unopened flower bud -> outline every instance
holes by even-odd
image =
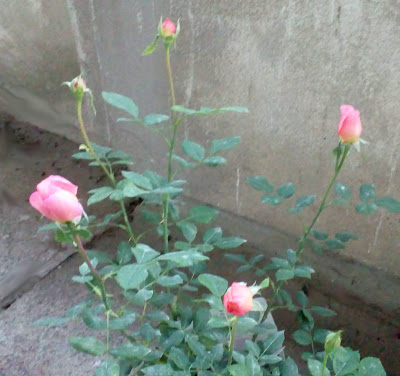
[[[167,19],[162,23],[162,32],[164,36],[168,36],[176,33],[176,24],[169,20],[169,18],[165,18]]]
[[[342,105],[340,109],[341,111],[341,115],[337,131],[340,139],[344,143],[352,144],[358,141],[362,132],[362,126],[360,118],[360,112],[350,105]]]
[[[328,334],[325,340],[325,352],[328,354],[334,350],[335,348],[340,347],[341,343],[341,335],[342,331],[337,331],[339,332],[333,332]]]
[[[91,103],[94,114],[96,114],[96,110],[94,106],[93,95],[91,91],[87,86],[85,81],[80,75],[76,77],[70,82],[68,81],[62,83],[62,85],[67,85],[70,89],[73,94],[74,94],[76,101],[81,103],[83,100],[84,94],[87,93],[90,95]]]
[[[159,37],[161,37],[167,45],[169,45],[174,42],[175,42],[177,38],[180,31],[180,23],[178,19],[177,25],[168,18],[163,22],[161,18],[160,21],[158,28],[158,33]]]

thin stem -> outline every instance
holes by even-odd
[[[296,253],[298,259],[300,257],[305,248],[305,243],[313,227],[314,226],[323,210],[326,208],[326,201],[331,190],[342,168],[350,150],[350,145],[345,145],[341,160],[338,163],[339,157],[337,161],[334,174],[328,186],[318,209],[310,225],[305,229],[303,234],[300,239]],[[280,289],[285,282],[280,280],[272,296],[269,301],[268,307],[263,316],[262,321],[266,319],[268,315],[274,308],[272,304],[275,300],[278,294]]]
[[[324,376],[325,374],[325,370],[328,357],[328,354],[329,353],[325,352],[322,366],[322,371],[321,376]]]
[[[77,112],[80,129],[82,136],[84,140],[85,144],[89,150],[89,152],[99,165],[106,175],[111,182],[114,188],[116,187],[116,183],[114,175],[111,169],[109,170],[96,154],[92,146],[88,136],[85,129],[82,116],[82,101],[77,101]],[[130,238],[136,245],[136,239],[131,227],[129,220],[123,200],[119,200],[119,202],[125,223],[125,227],[128,234]]]
[[[234,343],[236,331],[237,324],[238,320],[238,316],[236,314],[233,321],[232,331],[230,336],[229,349],[229,353],[228,368],[232,363],[233,351],[234,347]]]
[[[106,312],[110,311],[110,307],[107,300],[107,295],[105,289],[104,282],[97,270],[94,268],[84,248],[80,238],[79,235],[74,234],[74,236],[80,256],[81,256],[88,266],[94,279],[97,281],[99,286],[102,300],[105,307]],[[73,232],[72,226],[69,226],[71,231]]]
[[[173,130],[172,138],[169,145],[168,164],[167,171],[168,183],[172,180],[173,176],[172,169],[172,158],[176,140],[177,132],[180,120],[175,118],[174,112],[172,112]],[[169,245],[168,238],[169,236],[168,231],[169,201],[170,197],[168,193],[164,195],[163,210],[163,237],[164,249],[165,253],[169,252]],[[170,45],[166,43],[165,48],[166,66],[170,87],[170,91],[172,106],[176,106],[172,72],[170,61]]]

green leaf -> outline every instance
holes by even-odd
[[[261,201],[262,203],[266,203],[275,206],[280,204],[283,200],[279,195],[271,194],[266,194],[262,196]]]
[[[270,365],[271,364],[275,364],[281,362],[282,360],[283,359],[276,355],[262,355],[259,359],[260,363],[262,364],[266,364]]]
[[[173,154],[172,159],[177,161],[183,168],[191,168],[196,166],[196,163],[187,161],[181,157],[175,154]]]
[[[103,187],[95,189],[88,191],[91,195],[88,200],[87,203],[88,206],[94,204],[103,200],[110,196],[110,195],[114,190],[114,188],[110,187]]]
[[[166,121],[169,120],[169,116],[162,114],[147,114],[143,119],[143,121],[144,125],[148,126],[158,124]]]
[[[308,368],[312,376],[321,376],[322,374],[323,364],[319,361],[315,359],[309,358],[307,362],[308,362]],[[330,371],[326,368],[325,368],[323,376],[331,376],[331,375]]]
[[[219,227],[214,227],[216,228],[207,229],[203,236],[203,242],[206,243],[213,244],[220,239],[221,239],[222,235],[222,229]]]
[[[352,192],[351,188],[348,187],[340,183],[337,183],[335,186],[335,192],[343,198],[347,199],[351,197]]]
[[[154,365],[146,367],[141,369],[141,372],[143,372],[144,376],[172,376],[176,374],[176,373],[169,364],[156,364],[158,365]]]
[[[112,263],[112,260],[110,256],[105,252],[93,250],[86,250],[86,253],[91,260],[95,258],[96,258],[99,264],[108,264]]]
[[[153,187],[149,179],[146,177],[138,173],[131,171],[122,171],[122,175],[127,179],[130,181],[132,181],[135,185],[139,187],[147,190],[151,190]]]
[[[210,274],[205,273],[198,276],[198,282],[204,286],[208,289],[209,289],[212,294],[219,297],[223,296],[227,290],[228,286],[228,281],[218,276],[211,274]]]
[[[256,357],[259,357],[261,352],[261,351],[258,345],[254,342],[247,340],[245,342],[245,349],[251,354]]]
[[[235,137],[224,138],[220,139],[211,141],[210,154],[214,154],[220,151],[230,149],[236,147],[240,142],[240,137],[237,136]]]
[[[346,205],[350,203],[350,199],[342,197],[339,197],[332,200],[332,203],[333,205],[342,206]]]
[[[196,251],[190,250],[186,250],[188,251],[184,251],[170,252],[166,254],[162,254],[158,259],[160,260],[171,261],[175,263],[180,267],[186,267],[191,266],[201,261],[204,261],[209,259],[208,257]]]
[[[249,353],[246,357],[245,362],[250,371],[250,375],[253,376],[263,376],[263,373],[259,364],[254,355],[250,354]]]
[[[309,332],[306,331],[302,329],[301,329],[294,331],[293,336],[294,340],[299,344],[305,346],[310,345],[312,342],[312,338]]]
[[[247,177],[246,179],[249,184],[255,189],[257,190],[264,191],[272,193],[274,188],[273,187],[267,180],[264,176],[255,176],[251,177]]]
[[[328,317],[335,316],[336,314],[336,312],[330,309],[324,307],[318,306],[312,306],[311,309],[311,311],[319,315],[324,317]]]
[[[102,94],[103,99],[108,103],[117,108],[124,110],[130,114],[135,118],[137,118],[138,114],[138,108],[136,104],[129,98],[120,94],[115,93],[111,92],[107,92],[103,91]]]
[[[238,247],[247,241],[247,240],[237,237],[228,237],[224,238],[221,238],[214,243],[215,246],[222,249],[230,249]]]
[[[362,359],[359,365],[358,371],[358,375],[356,376],[386,376],[386,373],[382,365],[380,360],[377,358],[371,357],[367,357],[363,359]]]
[[[177,226],[184,236],[186,240],[191,244],[196,237],[197,233],[197,228],[193,223],[186,221],[181,221],[177,223]]]
[[[329,239],[324,242],[325,246],[329,249],[344,249],[345,247],[345,246],[340,240],[336,239]]]
[[[106,329],[106,324],[105,320],[104,320],[98,316],[97,316],[96,312],[92,309],[86,308],[81,314],[82,319],[87,326],[92,329],[98,330],[102,330]]]
[[[237,332],[239,333],[248,334],[258,323],[257,321],[250,317],[246,316],[239,316],[237,326]]]
[[[148,272],[146,268],[145,269],[143,265],[135,264],[124,265],[117,273],[116,279],[119,285],[125,290],[130,289],[139,288],[140,284],[144,282],[148,276]]]
[[[297,255],[295,251],[291,249],[288,249],[286,253],[287,260],[288,260],[292,267],[293,266],[296,264],[297,259]]]
[[[159,37],[159,35],[157,35],[151,44],[146,47],[144,51],[143,51],[141,55],[144,56],[152,54],[155,50],[157,46],[157,41]]]
[[[132,249],[129,243],[124,241],[123,241],[118,244],[116,259],[117,257],[117,262],[121,265],[127,264],[131,259],[132,257]]]
[[[278,195],[285,199],[289,198],[295,194],[296,190],[295,186],[293,183],[289,182],[279,187],[277,190]]]
[[[218,210],[211,207],[205,206],[195,206],[190,209],[189,214],[187,220],[191,220],[195,222],[204,223],[208,223],[215,219],[219,213]]]
[[[185,335],[183,331],[179,330],[178,330],[174,332],[173,332],[168,339],[163,342],[162,345],[165,349],[168,349],[174,346],[179,346],[177,345],[181,344],[184,339]]]
[[[245,256],[241,254],[237,254],[225,253],[224,256],[226,258],[229,260],[240,263],[246,263],[246,261]]]
[[[317,229],[312,229],[311,232],[316,239],[319,240],[324,240],[328,239],[329,236],[328,233],[316,230]]]
[[[294,270],[294,274],[296,277],[311,278],[311,274],[315,272],[311,267],[303,265],[299,265],[301,266],[297,266]]]
[[[362,184],[360,187],[359,198],[360,196],[361,201],[363,201],[365,202],[376,198],[376,191],[374,186],[370,184]]]
[[[296,364],[292,358],[288,357],[285,361],[283,365],[282,370],[281,376],[300,376],[299,371],[298,373],[298,368]]]
[[[358,240],[359,238],[357,235],[350,232],[344,231],[346,232],[337,233],[335,234],[335,238],[339,240],[344,243],[350,240]]]
[[[265,278],[260,284],[259,287],[262,289],[269,287],[270,281],[269,277]]]
[[[210,167],[214,167],[222,164],[226,164],[227,160],[224,158],[220,156],[211,156],[204,159],[202,163]]]
[[[183,370],[187,369],[187,368],[189,364],[189,359],[185,352],[182,350],[176,347],[172,347],[169,353],[168,360],[175,364],[178,368]]]
[[[42,326],[55,327],[60,326],[68,322],[71,319],[68,317],[45,317],[36,321],[31,324],[33,326]]]
[[[74,282],[81,283],[83,284],[88,282],[92,280],[93,278],[93,276],[89,275],[87,276],[73,276],[72,279]]]
[[[271,260],[274,266],[275,266],[278,268],[280,268],[291,269],[291,265],[288,260],[281,258],[276,257],[272,257]]]
[[[392,197],[386,196],[376,200],[375,203],[377,206],[382,207],[386,209],[391,212],[398,213],[400,212],[400,201],[397,200]]]
[[[88,299],[85,299],[85,300],[81,302],[67,310],[65,316],[69,318],[75,318],[79,316],[85,309],[91,307],[94,301],[93,297]]]
[[[235,364],[228,367],[229,374],[232,376],[251,376],[251,374],[250,370],[248,366],[244,364]]]
[[[133,254],[134,254],[138,264],[143,264],[148,262],[160,255],[160,252],[156,251],[147,245],[146,244],[138,243],[132,250]]]
[[[96,371],[94,375],[95,376],[120,376],[120,369],[119,364],[112,359],[105,359]]]
[[[308,306],[308,299],[306,295],[303,291],[298,291],[297,295],[297,299],[299,303],[303,308]]]
[[[282,281],[287,280],[294,278],[294,272],[293,270],[283,269],[279,269],[275,274],[276,277],[278,281]]]
[[[182,148],[183,152],[194,160],[199,162],[203,160],[205,155],[205,151],[204,147],[196,143],[189,140],[184,140],[182,144]]]
[[[258,263],[263,260],[264,260],[264,256],[263,254],[259,254],[255,256],[250,259],[249,262],[250,265],[254,265]]]
[[[309,206],[313,204],[316,198],[316,195],[305,195],[307,196],[302,196],[296,200],[295,208],[297,209],[300,208],[307,206]]]
[[[89,153],[85,151],[81,151],[83,152],[79,152],[72,155],[72,158],[76,159],[87,160],[94,160],[95,158]]]
[[[70,337],[69,341],[72,347],[79,351],[95,356],[101,355],[106,351],[106,347],[104,343],[93,337]]]
[[[282,346],[284,339],[284,331],[279,331],[269,335],[263,344],[264,348],[263,352],[268,355],[271,355],[278,351],[278,350],[282,348]]]
[[[128,328],[129,326],[135,322],[136,317],[135,313],[131,310],[127,309],[128,310],[125,310],[122,316],[118,318],[111,318],[109,321],[109,326],[110,330],[124,330]]]
[[[357,213],[364,215],[369,215],[377,211],[378,210],[378,206],[373,202],[357,202],[355,208]]]
[[[133,344],[129,342],[128,342],[118,347],[112,348],[109,351],[110,354],[118,358],[126,360],[137,360],[135,359],[141,360],[148,354],[151,352],[151,349],[141,344]]]
[[[176,105],[172,107],[171,106],[171,110],[176,112],[183,113],[186,115],[196,115],[198,111],[186,108],[184,106],[180,105]]]
[[[325,344],[326,338],[328,334],[333,333],[329,330],[325,329],[317,329],[314,331],[313,340],[318,343]]]
[[[142,209],[141,212],[145,220],[146,220],[153,223],[157,223],[157,224],[161,222],[161,216],[160,214],[146,209]]]
[[[183,279],[178,275],[173,275],[175,276],[162,276],[158,278],[157,283],[158,284],[164,287],[173,287],[178,286],[178,285],[183,283]]]
[[[337,347],[330,355],[332,360],[333,368],[335,372],[335,376],[342,376],[350,374],[354,372],[358,367],[360,360],[360,355],[358,351],[353,351],[349,348]]]

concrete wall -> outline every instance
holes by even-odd
[[[397,1],[362,0],[300,1],[177,0],[173,2],[150,0],[103,0],[91,1],[65,0],[16,3],[2,0],[7,11],[1,14],[0,102],[5,110],[22,119],[77,140],[73,107],[70,94],[58,84],[83,72],[97,99],[98,116],[95,121],[88,110],[86,116],[93,138],[133,153],[139,170],[151,167],[162,171],[159,160],[165,161],[165,149],[161,141],[139,128],[117,124],[115,119],[121,115],[102,103],[101,90],[118,92],[133,98],[143,114],[168,111],[168,83],[166,78],[162,47],[150,57],[141,57],[140,52],[152,41],[161,15],[181,20],[181,34],[172,58],[178,103],[190,107],[236,105],[248,106],[250,115],[229,114],[190,120],[185,123],[181,136],[205,144],[216,138],[238,135],[243,139],[238,149],[226,153],[229,165],[216,169],[201,168],[188,175],[190,196],[265,225],[297,235],[301,228],[298,218],[285,213],[283,209],[260,204],[260,196],[245,183],[246,176],[264,175],[276,186],[291,180],[297,185],[299,195],[312,193],[321,196],[333,170],[330,152],[337,143],[336,129],[340,104],[349,103],[360,109],[364,128],[363,138],[371,142],[361,153],[352,153],[340,179],[356,191],[362,182],[375,182],[379,196],[388,195],[399,196],[400,173],[398,169],[400,130],[399,98],[400,20]],[[352,258],[362,265],[398,276],[400,261],[398,216],[379,212],[369,218],[355,215],[353,209],[330,208],[321,220],[318,229],[336,231],[351,229],[362,237],[343,251],[331,253],[339,260],[342,256]],[[302,217],[307,223],[316,209],[310,209]],[[38,108],[32,105],[44,97]]]

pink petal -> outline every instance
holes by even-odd
[[[75,185],[68,180],[61,176],[55,175],[51,175],[45,179],[37,185],[37,190],[43,199],[45,199],[55,192],[60,189],[66,191],[75,195],[77,194],[78,186]]]
[[[49,213],[46,207],[44,206],[43,201],[40,195],[37,191],[36,191],[32,193],[29,198],[29,201],[32,207],[38,211],[43,215],[47,217]]]
[[[43,201],[43,206],[47,212],[46,216],[50,219],[54,221],[61,222],[72,221],[78,218],[80,218],[83,212],[83,208],[76,197],[71,193],[65,191],[59,190],[53,194]]]

